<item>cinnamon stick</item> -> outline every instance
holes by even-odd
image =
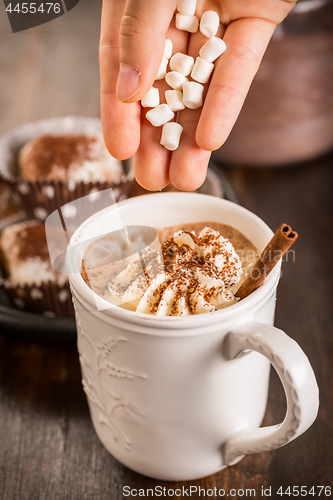
[[[253,267],[250,274],[234,295],[241,300],[249,295],[260,286],[278,262],[296,240],[298,236],[296,232],[292,230],[290,226],[286,224],[282,224],[277,230],[261,254],[259,258]]]

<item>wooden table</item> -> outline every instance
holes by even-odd
[[[115,500],[124,498],[123,487],[148,489],[160,485],[167,488],[198,486],[205,488],[223,488],[232,495],[231,489],[240,490],[233,498],[245,498],[245,490],[254,488],[257,498],[262,498],[261,488],[272,488],[272,498],[289,498],[275,494],[279,487],[307,486],[333,486],[333,448],[332,444],[333,415],[332,256],[332,172],[333,154],[289,169],[252,170],[241,168],[224,170],[245,206],[260,216],[273,228],[285,221],[299,232],[299,239],[295,246],[296,261],[283,264],[283,274],[279,288],[275,324],[284,330],[302,346],[314,368],[320,389],[321,403],[318,417],[311,429],[298,439],[285,447],[270,453],[262,453],[246,457],[237,465],[208,478],[181,484],[165,483],[140,476],[118,463],[102,446],[93,429],[81,384],[79,363],[75,345],[30,343],[0,336],[0,498],[4,500]],[[22,33],[12,34],[1,3],[0,8],[0,132],[30,120],[68,114],[99,116],[97,45],[98,41],[100,2],[81,0],[78,6],[65,16],[47,25]],[[285,410],[284,396],[276,375],[272,372],[269,402],[265,418],[266,426],[282,420]],[[191,498],[200,498],[194,492]],[[307,498],[319,498],[317,494]]]

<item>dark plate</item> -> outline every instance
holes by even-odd
[[[29,340],[56,341],[75,341],[76,337],[76,333],[75,318],[70,318],[48,317],[38,314],[21,311],[11,306],[6,296],[0,290],[0,333],[11,336],[13,338],[17,338]]]
[[[18,310],[12,306],[5,295],[0,290],[0,333],[14,338],[52,342],[72,341],[76,341],[76,332],[75,319],[71,318],[47,317],[40,314],[35,314]],[[207,178],[205,182],[196,192],[221,197],[239,204],[238,197],[229,182],[218,168],[210,162]]]

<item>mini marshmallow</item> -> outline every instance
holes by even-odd
[[[216,34],[218,30],[220,21],[218,14],[214,11],[207,11],[202,15],[200,23],[200,30],[203,35],[209,38],[214,37]]]
[[[178,111],[182,110],[186,107],[183,103],[183,95],[181,91],[179,90],[169,90],[165,91],[165,98],[168,105],[172,111]]]
[[[174,116],[174,113],[167,104],[162,104],[152,109],[146,113],[146,117],[151,124],[156,127],[160,126],[171,120]]]
[[[172,55],[172,51],[173,47],[172,40],[168,39],[166,39],[165,42],[164,57],[169,60]]]
[[[186,107],[192,109],[197,109],[202,106],[203,100],[203,95],[204,87],[200,83],[192,82],[186,82],[183,87],[183,101]]]
[[[182,90],[183,84],[186,82],[188,82],[188,78],[180,73],[176,71],[171,71],[166,74],[165,79],[168,85],[174,89],[177,90]]]
[[[190,56],[180,53],[176,53],[171,57],[170,62],[170,69],[178,72],[185,76],[188,76],[191,72],[193,68],[194,64],[194,58]]]
[[[205,60],[209,62],[213,62],[214,61],[226,50],[226,46],[225,42],[221,39],[217,37],[212,37],[202,46],[199,52],[200,57]]]
[[[183,131],[183,127],[179,124],[175,122],[168,122],[170,123],[165,123],[162,130],[162,134],[160,144],[164,146],[167,150],[173,151],[178,148],[180,140],[181,135]]]
[[[163,56],[158,72],[156,77],[155,80],[160,80],[164,78],[167,72],[168,59],[167,58]]]
[[[195,12],[197,0],[180,0],[178,1],[177,10],[182,14],[192,16],[196,13]]]
[[[144,107],[149,107],[153,108],[159,105],[160,104],[159,91],[157,88],[151,87],[147,94],[141,99],[141,105]]]
[[[197,17],[193,15],[192,16],[188,15],[184,15],[180,13],[177,13],[176,16],[176,22],[175,20],[176,28],[179,30],[187,31],[191,33],[195,33],[198,31],[199,21]]]
[[[214,68],[214,64],[205,60],[200,57],[197,57],[191,75],[192,79],[204,84],[207,83]]]

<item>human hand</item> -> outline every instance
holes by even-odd
[[[134,170],[137,181],[145,188],[151,190],[163,189],[169,182],[181,190],[187,191],[197,189],[204,181],[211,152],[221,147],[226,140],[238,116],[248,91],[276,25],[283,20],[296,3],[290,0],[197,0],[196,15],[200,18],[205,11],[214,10],[219,14],[221,24],[217,35],[226,42],[227,50],[216,61],[212,78],[205,88],[206,95],[203,107],[196,110],[185,109],[179,113],[179,122],[184,128],[179,147],[172,153],[160,145],[161,128],[153,127],[145,117],[146,109],[141,108],[140,100],[152,86],[159,88],[161,98],[169,87],[164,80],[154,82],[163,55],[166,37],[173,41],[173,53],[182,52],[196,58],[201,47],[208,39],[199,31],[194,34],[177,30],[174,23],[174,16],[178,0],[103,0],[100,48],[101,98],[101,114],[105,142],[111,154],[122,160],[134,156]]]

